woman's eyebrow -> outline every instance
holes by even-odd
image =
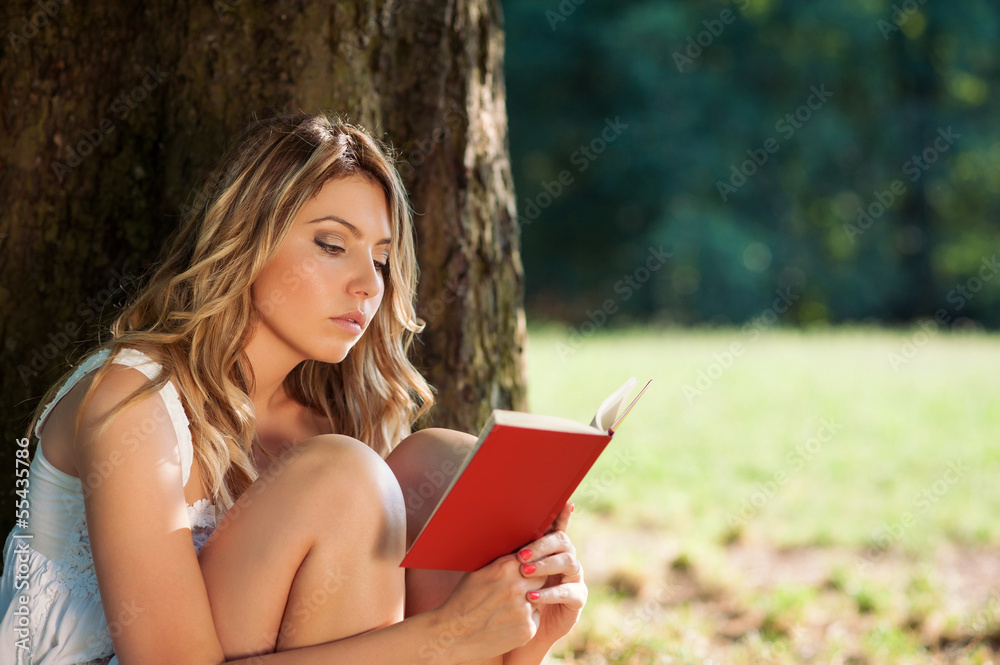
[[[310,224],[322,221],[332,221],[340,223],[347,227],[355,238],[362,239],[363,235],[362,231],[352,224],[343,219],[333,215],[330,215],[312,220],[307,223]],[[384,238],[376,243],[376,245],[391,244],[391,238]]]

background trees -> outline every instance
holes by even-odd
[[[609,296],[622,308],[611,325],[637,319],[684,323],[741,323],[772,304],[776,289],[790,289],[800,296],[782,321],[787,324],[864,321],[900,323],[946,311],[952,323],[1000,326],[1000,281],[977,283],[978,272],[1000,247],[1000,170],[996,167],[1000,130],[996,120],[1000,11],[987,0],[960,3],[760,0],[587,3],[506,0],[512,156],[524,241],[528,318],[552,317],[577,326]],[[614,294],[614,282],[641,265],[649,248],[661,245],[674,254],[669,264],[630,298]],[[572,156],[600,137],[607,118],[618,118],[629,126],[593,160],[573,161]],[[574,179],[554,195],[563,169]],[[811,91],[825,87],[830,95],[822,101]],[[950,129],[952,142],[937,140]],[[904,193],[892,195],[894,180]]]

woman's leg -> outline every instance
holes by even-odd
[[[414,433],[404,439],[390,452],[385,461],[395,475],[402,490],[406,507],[406,548],[410,546],[430,516],[444,492],[476,442],[476,437],[463,432],[441,428],[428,428]],[[411,616],[437,607],[445,601],[463,574],[459,572],[418,569],[406,569],[406,616]]]
[[[441,428],[428,428],[414,433],[399,443],[390,453],[385,460],[395,475],[403,492],[406,508],[406,543],[407,549],[428,519],[456,473],[472,450],[478,438],[464,432]],[[423,569],[406,569],[406,600],[405,615],[409,617],[438,607],[448,598],[464,573],[460,572]],[[492,659],[481,661],[481,665],[499,665],[502,661],[502,655]],[[447,645],[441,645],[443,651]]]
[[[366,445],[347,436],[327,435],[311,438],[286,451],[242,496],[221,521],[199,555],[219,638],[227,659],[327,642],[395,623],[404,618],[405,571],[398,566],[405,551],[405,511],[399,485],[386,463]]]

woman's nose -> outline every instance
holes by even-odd
[[[361,265],[357,269],[351,284],[351,289],[353,293],[359,296],[369,298],[379,294],[381,290],[381,284],[380,275],[375,267],[372,259],[366,259],[362,257],[360,260]]]

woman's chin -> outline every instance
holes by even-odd
[[[343,361],[350,353],[352,347],[336,349],[324,349],[317,355],[313,359],[317,361],[332,364],[337,364]]]

